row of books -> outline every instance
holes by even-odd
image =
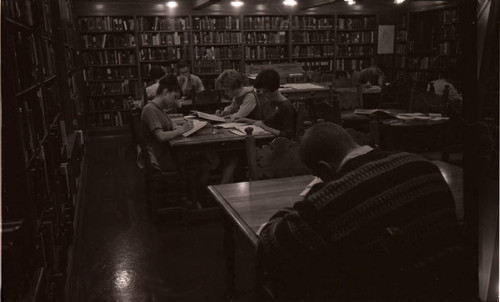
[[[430,57],[410,57],[408,61],[408,67],[411,69],[420,69],[425,70],[429,69],[431,60]]]
[[[441,18],[442,23],[453,23],[458,21],[458,17],[456,9],[453,9],[449,10],[444,10],[442,14],[442,20]]]
[[[339,46],[338,49],[338,55],[341,56],[369,56],[374,55],[374,48],[373,46],[353,45],[350,45],[346,46]]]
[[[250,47],[248,45],[245,49],[245,59],[275,59],[286,58],[288,55],[288,47],[278,46],[254,46]]]
[[[92,111],[114,110],[123,110],[127,108],[128,101],[127,98],[120,98],[107,97],[103,98],[99,98],[99,99],[94,98],[90,98],[89,101],[89,110]]]
[[[235,43],[242,43],[242,36],[241,32],[221,32],[207,31],[209,32],[197,33],[193,33],[193,44],[214,44]]]
[[[50,0],[42,0],[40,1],[35,1],[35,10],[38,20],[38,24],[40,25],[44,32],[52,33],[52,17],[51,13]]]
[[[200,60],[194,62],[193,67],[193,73],[200,75],[209,74],[216,74],[221,72],[227,69],[231,69],[240,70],[240,62],[228,61],[206,60]]]
[[[334,23],[334,18],[332,17],[326,17],[304,16],[293,16],[292,21],[292,28],[295,29],[333,29]]]
[[[230,59],[234,59],[236,60],[241,59],[241,50],[239,46],[227,47],[208,47],[194,46],[194,58],[197,60],[207,60]]]
[[[6,17],[25,24],[31,26],[33,25],[33,21],[32,4],[30,0],[2,0],[1,3],[2,11],[5,16]]]
[[[135,35],[131,34],[99,34],[91,35],[85,34],[81,36],[82,38],[82,43],[85,48],[116,48],[121,47],[125,48],[127,47],[131,47],[136,46]]]
[[[138,31],[156,31],[160,30],[163,31],[182,31],[190,29],[189,22],[189,17],[178,17],[174,18],[170,17],[139,17],[138,20]]]
[[[174,32],[176,33],[141,33],[139,36],[140,46],[150,46],[171,45],[180,45],[189,44],[189,37],[187,32],[180,33]]]
[[[7,34],[12,42],[16,54],[17,78],[18,89],[22,89],[30,86],[43,78],[43,75],[41,66],[41,58],[42,52],[40,48],[38,47],[32,34],[22,32],[10,33]]]
[[[398,54],[406,54],[406,48],[407,48],[406,44],[397,44],[395,47],[395,53]]]
[[[332,60],[325,60],[321,61],[312,61],[302,62],[303,69],[307,72],[310,71],[314,71],[329,72],[333,70],[333,65],[334,61]]]
[[[405,14],[401,14],[403,15],[398,15],[398,17],[397,21],[396,26],[401,29],[406,29],[407,25],[407,15]]]
[[[281,31],[277,32],[271,32],[267,33],[257,32],[247,33],[246,36],[246,43],[249,44],[282,44],[287,43],[287,33],[284,31]]]
[[[266,16],[250,17],[246,16],[244,19],[244,29],[249,30],[247,29],[262,30],[268,30],[289,29],[289,22],[288,18],[280,16]]]
[[[375,32],[373,31],[367,31],[363,32],[356,32],[342,33],[338,33],[338,34],[337,38],[339,43],[348,43],[346,44],[353,43],[374,43],[375,41]]]
[[[116,67],[112,68],[98,67],[90,67],[86,68],[83,68],[83,81],[100,80],[112,80],[133,79],[138,78],[137,68],[127,67]]]
[[[112,95],[117,94],[136,94],[137,91],[139,91],[139,85],[138,81],[123,80],[122,82],[106,82],[102,83],[94,82],[87,82],[87,86],[90,92],[91,97],[92,96]]]
[[[184,58],[186,55],[186,59],[190,55],[184,53],[183,49],[176,47],[169,46],[164,48],[151,48],[141,49],[140,52],[141,61],[160,60],[178,60]]]
[[[209,17],[193,17],[193,29],[198,30],[240,30],[240,19],[238,16],[214,17]]]
[[[136,55],[134,51],[110,50],[104,50],[106,51],[101,51],[83,52],[82,55],[83,65],[106,65],[113,64],[111,65],[126,64],[135,64],[137,63],[136,59]]]
[[[85,31],[132,31],[135,29],[135,25],[134,18],[126,18],[106,16],[107,17],[89,17],[79,18],[78,23],[79,21],[80,30]]]
[[[399,30],[396,35],[396,40],[399,41],[407,41],[408,36],[408,32],[405,30]]]
[[[56,67],[54,53],[53,45],[51,41],[45,39],[41,39],[41,46],[43,55],[42,56],[43,61],[42,68],[42,72],[45,77],[55,75],[56,71],[55,69]]]
[[[336,59],[336,67],[337,71],[357,71],[362,70],[363,66],[370,66],[372,62],[373,59],[369,60],[370,59]]]
[[[292,32],[292,42],[303,43],[315,43],[334,42],[334,32],[332,31],[326,31],[314,32],[305,31],[301,32]]]
[[[460,50],[460,46],[458,42],[451,41],[447,41],[439,44],[439,54],[442,55],[459,55]]]
[[[346,29],[374,29],[376,26],[375,18],[373,17],[339,17],[338,20],[338,26],[337,28],[341,30]]]
[[[88,122],[90,126],[95,128],[108,127],[124,126],[129,124],[129,119],[126,112],[118,111],[117,112],[101,113],[93,113],[88,115]]]
[[[458,33],[458,32],[455,25],[443,25],[442,27],[441,25],[440,35],[440,39],[457,39]]]
[[[324,46],[295,46],[292,50],[292,57],[314,57],[333,56],[335,51],[335,49],[333,45],[326,45]]]

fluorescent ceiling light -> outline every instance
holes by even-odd
[[[173,8],[177,7],[178,5],[179,4],[175,1],[168,1],[166,4],[168,7]]]
[[[231,5],[234,7],[240,7],[244,5],[244,2],[242,1],[231,1]]]
[[[295,0],[284,0],[283,3],[284,5],[289,6],[295,6],[297,5],[297,1]]]

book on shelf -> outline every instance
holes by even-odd
[[[87,67],[83,68],[83,81],[100,80],[116,80],[133,79],[138,77],[137,68],[127,67],[115,67],[111,68],[107,67],[102,67]]]
[[[447,25],[442,25],[440,31],[440,39],[450,40],[454,40],[457,39],[457,34],[458,32],[456,26],[453,24],[449,24]]]
[[[274,30],[289,29],[289,21],[287,17],[279,16],[244,16],[244,30]]]
[[[206,16],[204,17],[193,17],[193,29],[198,30],[240,30],[240,20],[239,16],[210,17]]]
[[[339,30],[348,29],[375,29],[376,26],[375,17],[339,17],[338,20],[337,27]]]
[[[42,71],[45,77],[53,75],[55,75],[55,66],[56,66],[55,62],[53,46],[51,41],[43,39],[41,39],[42,53],[43,63],[42,67]]]
[[[456,9],[451,9],[447,10],[443,10],[442,17],[441,21],[443,22],[441,23],[453,23],[458,21],[457,13]]]
[[[246,44],[283,44],[287,43],[287,32],[283,31],[278,31],[280,32],[271,32],[267,33],[259,32],[254,32],[246,33]]]
[[[241,32],[220,32],[209,31],[205,32],[198,33],[198,32],[193,33],[193,44],[230,44],[228,43],[234,44],[238,44],[242,43],[242,36]]]
[[[188,32],[183,32],[179,33],[175,32],[173,33],[143,33],[139,34],[139,40],[141,46],[155,46],[168,45],[168,46],[189,44]]]
[[[369,58],[365,59],[336,59],[336,67],[337,71],[357,71],[361,70],[365,65],[371,66],[373,62],[373,58],[367,59]]]
[[[284,59],[288,57],[288,47],[280,46],[245,46],[245,58],[248,59]]]
[[[139,85],[138,81],[124,80],[120,82],[109,82],[103,83],[91,82],[87,82],[87,86],[89,90],[91,96],[109,95],[118,94],[136,94],[139,90]]]
[[[132,64],[136,64],[136,55],[134,51],[124,50],[106,50],[104,51],[82,51],[81,55],[82,59],[84,65],[109,65]]]
[[[317,58],[333,56],[334,54],[334,46],[332,45],[324,46],[318,45],[312,46],[297,46],[293,47],[292,52],[292,57],[319,57]]]
[[[406,50],[407,48],[406,44],[399,44],[395,45],[395,53],[398,54],[406,54]]]
[[[88,121],[90,126],[95,128],[110,127],[119,127],[124,126],[129,124],[128,118],[126,112],[116,111],[118,112],[98,113],[90,113],[88,116]]]
[[[308,16],[293,16],[292,19],[292,29],[333,29],[334,22],[334,18],[330,17]]]
[[[408,31],[404,30],[399,30],[398,32],[397,30],[396,39],[398,41],[403,41],[401,42],[407,41],[408,35]]]
[[[188,53],[185,53],[184,50],[178,47],[171,46],[167,46],[163,48],[144,48],[140,50],[141,61],[151,61],[160,60],[158,61],[178,60],[188,56]]]
[[[89,110],[92,111],[96,111],[117,110],[125,110],[127,107],[128,102],[128,98],[108,97],[104,97],[102,98],[89,98]]]
[[[6,17],[11,19],[25,24],[29,26],[33,26],[33,19],[32,0],[2,0],[1,3],[2,11]]]
[[[333,63],[334,65],[334,60],[332,59],[328,59],[330,60],[312,61],[306,61],[302,62],[302,66],[305,71],[307,72],[314,71],[329,72],[333,70],[334,68]]]
[[[134,18],[120,17],[115,17],[107,16],[105,17],[91,17],[79,18],[78,22],[80,26],[80,30],[85,31],[132,31],[135,29],[135,25]]]
[[[375,32],[373,31],[365,31],[363,32],[342,32],[338,33],[337,37],[338,43],[345,44],[366,43],[374,43],[375,41]]]
[[[230,61],[208,60],[199,60],[194,62],[193,67],[193,73],[201,76],[208,75],[217,75],[223,71],[227,69],[231,69],[240,70],[240,62],[234,61]]]
[[[214,47],[196,46],[193,48],[194,52],[194,56],[195,60],[209,60],[228,59],[232,59],[237,60],[241,59],[241,50],[239,46],[235,46],[227,47],[229,46],[219,47]]]
[[[85,34],[81,36],[82,42],[83,47],[88,49],[95,48],[125,48],[134,47],[136,44],[135,35],[131,34],[121,34],[123,33],[115,34],[107,34],[98,33],[94,34]]]
[[[321,31],[317,32],[313,31],[293,31],[292,34],[292,42],[299,43],[329,43],[329,42],[333,43],[334,41],[334,32],[332,31]]]
[[[41,51],[37,46],[34,38],[32,34],[19,31],[14,33],[6,33],[9,37],[13,44],[13,47],[16,54],[15,58],[15,62],[17,74],[17,83],[20,90],[35,84],[40,79],[42,74],[41,69],[41,60],[39,56]]]
[[[337,55],[340,56],[370,56],[374,55],[374,47],[372,46],[356,45],[342,45],[338,46],[338,51]]]
[[[189,22],[189,18],[187,17],[140,17],[138,20],[138,27],[139,31],[184,31],[190,29]]]

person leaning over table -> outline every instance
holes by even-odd
[[[292,139],[293,135],[294,111],[292,104],[288,99],[279,92],[280,82],[280,77],[278,72],[272,69],[267,69],[261,71],[257,76],[254,84],[254,88],[260,90],[266,103],[262,105],[263,110],[262,115],[262,119],[242,118],[236,120],[240,122],[247,122],[257,126],[277,136],[280,136]]]
[[[216,116],[226,117],[232,120],[247,117],[253,119],[261,119],[261,107],[257,96],[253,88],[254,87],[243,87],[244,80],[243,76],[236,70],[224,70],[216,80],[216,87],[219,89],[224,91],[225,95],[231,98],[231,104],[222,110],[216,110]]]
[[[453,196],[438,167],[431,162],[417,155],[408,153],[387,153],[365,146],[359,146],[341,126],[331,123],[318,123],[311,127],[301,140],[300,157],[314,175],[321,178],[322,182],[313,186],[304,199],[272,216],[259,234],[258,259],[265,271],[265,282],[278,299],[333,299],[363,301],[377,299],[383,302],[394,298],[398,301],[413,300],[417,298],[438,298],[441,292],[451,298],[443,285],[457,286],[456,280],[446,284],[447,273],[464,279],[459,270],[461,263],[450,261],[460,249],[459,231]],[[447,260],[450,267],[443,265]]]
[[[194,85],[195,93],[199,93],[205,90],[201,79],[197,76],[190,73],[188,63],[184,60],[180,60],[177,65],[177,69],[179,73],[178,80],[181,87],[182,95],[189,98],[192,97],[193,89]]]
[[[177,171],[179,168],[170,151],[168,142],[193,128],[192,122],[186,121],[183,125],[178,126],[173,122],[165,111],[176,106],[176,102],[180,96],[180,88],[177,79],[174,75],[170,74],[161,78],[158,83],[157,93],[154,99],[143,107],[141,115],[142,129],[144,139],[154,168],[163,171]],[[207,154],[194,156],[187,160],[185,168],[186,172],[189,190],[189,196],[193,206],[197,206],[197,202],[204,206],[207,202],[206,197],[206,190],[212,169],[218,165],[218,159],[215,154]]]

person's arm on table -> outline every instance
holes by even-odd
[[[231,115],[231,120],[235,120],[239,118],[243,118],[249,115],[255,108],[257,103],[254,95],[249,93],[245,97],[241,105],[240,106],[239,110]]]
[[[153,132],[156,138],[161,142],[165,142],[169,141],[178,136],[179,136],[193,128],[193,126],[191,122],[187,122],[182,125],[182,126],[174,128],[174,130],[168,131],[164,131],[159,128],[154,129]]]

